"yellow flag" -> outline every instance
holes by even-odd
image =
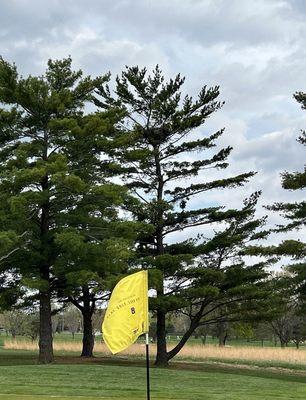
[[[117,353],[125,349],[135,342],[141,334],[148,332],[148,276],[147,271],[140,271],[124,278],[118,282],[112,293],[102,326],[103,337],[106,344],[113,354]]]

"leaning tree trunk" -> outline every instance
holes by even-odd
[[[188,340],[194,332],[197,326],[196,323],[191,323],[190,327],[188,329],[184,334],[179,342],[173,349],[168,352],[168,361],[178,354],[179,352],[184,346]]]
[[[83,287],[83,305],[82,309],[83,325],[83,341],[81,357],[93,357],[94,337],[92,323],[93,307],[90,303],[90,293],[88,287]]]
[[[178,344],[172,349],[167,353],[167,357],[168,361],[170,360],[179,353],[179,352],[184,346],[189,339],[194,333],[199,326],[202,314],[204,310],[205,304],[203,303],[198,311],[197,315],[193,317],[194,318],[190,321],[190,325],[189,327],[185,332]],[[206,333],[205,335],[205,341],[206,339]]]

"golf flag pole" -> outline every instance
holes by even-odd
[[[146,338],[146,358],[147,380],[147,400],[150,400],[149,349],[149,324],[148,301],[148,271],[144,270],[127,276],[119,281],[115,287],[112,293],[107,309],[102,326],[103,338],[105,343],[112,353],[115,354],[126,349],[137,340],[140,335],[145,334]]]
[[[146,365],[147,383],[147,400],[150,400],[150,372],[149,355],[149,334],[150,333],[146,332]]]

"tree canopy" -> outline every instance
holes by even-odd
[[[97,304],[107,298],[115,283],[123,276],[141,268],[149,270],[149,283],[155,294],[149,301],[156,328],[157,350],[156,364],[165,365],[178,353],[192,334],[213,324],[221,328],[232,322],[253,322],[271,318],[276,315],[277,296],[273,298],[275,283],[267,269],[280,255],[291,255],[297,262],[289,268],[301,293],[305,293],[305,245],[299,241],[285,241],[279,246],[263,247],[260,241],[266,239],[269,233],[265,228],[266,219],[256,215],[260,192],[253,193],[239,206],[224,207],[221,200],[211,202],[208,195],[214,191],[240,190],[254,175],[254,170],[232,175],[227,170],[232,146],[220,146],[220,139],[226,131],[207,132],[206,123],[224,104],[219,99],[219,87],[202,86],[196,98],[184,93],[185,78],[179,75],[167,80],[158,66],[151,73],[138,67],[127,67],[111,86],[109,74],[96,77],[84,76],[81,70],[73,71],[71,57],[61,60],[50,60],[44,75],[23,77],[18,74],[16,66],[0,59],[0,309],[8,308],[24,299],[39,306],[39,361],[45,363],[53,361],[51,315],[70,302],[81,311],[84,331],[82,356],[92,356],[94,341],[92,322]],[[277,203],[268,208],[282,214],[289,222],[275,229],[284,232],[305,226],[305,201],[297,203]],[[177,346],[169,350],[166,343],[167,323],[173,315],[184,315],[188,323]],[[285,189],[295,191],[305,188],[306,172],[282,173],[282,184]],[[306,108],[306,95],[298,93],[295,98]],[[33,314],[33,325],[28,329],[37,328],[37,316]],[[298,140],[302,145],[306,144],[304,131]],[[55,309],[50,308],[53,298],[56,305]],[[28,289],[27,296],[21,296]]]
[[[64,249],[70,246],[70,253],[78,246],[88,253],[101,254],[101,249],[112,247],[115,259],[118,255],[117,248],[128,247],[127,238],[119,238],[119,224],[117,220],[117,231],[113,233],[107,226],[107,221],[113,218],[115,224],[117,208],[126,192],[122,186],[107,182],[99,162],[107,143],[105,132],[112,132],[118,116],[109,112],[89,114],[85,113],[85,105],[92,100],[93,92],[106,80],[105,76],[95,78],[83,77],[82,71],[73,71],[71,65],[71,57],[63,60],[49,61],[45,75],[24,77],[18,75],[16,66],[0,59],[0,101],[2,105],[0,112],[0,181],[2,230],[6,238],[23,239],[17,250],[2,262],[3,268],[7,271],[15,272],[21,275],[23,285],[37,292],[37,296],[40,306],[40,350],[39,361],[50,362],[53,358],[52,346],[51,299],[57,288],[57,275],[61,270]],[[70,260],[65,272],[66,276],[70,273],[75,261]],[[78,272],[85,268],[84,261],[78,260]],[[85,267],[89,269],[93,266],[92,262]]]

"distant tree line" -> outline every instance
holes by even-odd
[[[39,314],[37,311],[12,309],[5,311],[0,315],[0,330],[8,336],[10,335],[13,339],[22,336],[30,338],[33,342],[38,339],[39,333]],[[84,330],[82,315],[79,310],[72,305],[71,305],[66,308],[52,317],[52,328],[53,336],[57,333],[70,333],[73,340],[76,334],[81,334]],[[101,334],[101,325],[104,313],[103,310],[96,310],[92,319],[92,326],[94,334]]]
[[[219,87],[202,87],[196,98],[183,94],[184,78],[179,75],[167,81],[157,66],[150,75],[145,68],[128,67],[112,83],[110,73],[94,78],[72,69],[72,59],[49,60],[46,72],[40,76],[19,76],[16,66],[0,58],[0,269],[0,306],[2,310],[19,309],[36,310],[33,315],[27,311],[27,321],[36,326],[39,339],[39,362],[46,363],[53,362],[53,339],[55,315],[59,316],[73,305],[81,317],[83,336],[82,356],[93,357],[94,339],[93,321],[96,311],[104,304],[116,282],[124,276],[141,268],[149,270],[149,286],[156,294],[150,298],[150,308],[157,346],[156,365],[166,365],[178,353],[190,337],[209,327],[217,327],[221,343],[226,341],[226,326],[241,323],[246,324],[264,321],[274,321],[275,331],[277,318],[302,318],[305,293],[305,244],[300,241],[285,241],[276,246],[265,246],[264,241],[272,231],[265,228],[267,217],[258,217],[256,211],[261,192],[252,193],[239,207],[225,207],[220,201],[212,203],[206,199],[211,192],[239,190],[255,175],[255,171],[244,171],[234,176],[227,172],[232,146],[221,147],[219,140],[225,131],[207,132],[206,121],[224,105],[219,100]],[[283,215],[290,222],[273,230],[283,232],[306,227],[306,202],[269,205],[270,209]],[[178,344],[170,350],[167,345],[167,322],[174,314],[185,318]],[[289,190],[303,190],[306,184],[306,170],[282,175],[282,186]],[[291,257],[293,263],[286,268],[286,274],[274,275],[269,268],[284,256]],[[299,93],[294,96],[306,108],[306,94]],[[306,145],[306,136],[303,132],[299,139],[302,145]],[[15,311],[13,315],[22,321],[21,313]],[[297,331],[292,322],[291,333]]]
[[[210,325],[202,326],[196,329],[191,339],[196,340],[203,345],[218,344],[219,346],[234,345],[240,345],[245,342],[251,345],[272,346],[270,345],[285,347],[289,345],[295,345],[297,349],[306,342],[306,318],[300,312],[296,313],[292,309],[282,314],[280,312],[275,318],[268,321],[238,322],[218,323]],[[20,310],[15,309],[10,311],[6,311],[0,314],[0,334],[10,337],[14,340],[22,337],[30,339],[33,342],[37,340],[39,335],[39,312]],[[52,327],[53,337],[59,334],[71,334],[70,338],[66,335],[67,340],[74,340],[76,334],[80,337],[84,333],[84,328],[82,322],[82,316],[79,310],[73,306],[69,306],[52,317]],[[178,342],[184,334],[188,325],[188,320],[186,316],[182,314],[168,316],[166,323],[166,338],[167,342],[172,344]],[[101,336],[101,325],[105,310],[98,309],[93,315],[92,324],[94,335],[97,336],[99,341],[104,340]],[[152,321],[150,328],[150,335],[152,344],[156,342],[156,322]]]

